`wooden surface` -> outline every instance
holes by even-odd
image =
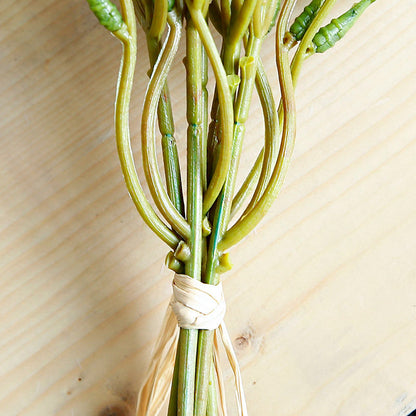
[[[308,60],[297,90],[297,145],[287,179],[278,201],[256,232],[232,251],[233,271],[226,275],[225,288],[228,305],[227,320],[242,367],[251,416],[405,416],[416,407],[416,112],[416,1],[378,1],[336,49]],[[144,227],[125,191],[115,147],[113,125],[113,103],[120,53],[119,43],[97,24],[84,1],[27,0],[1,3],[0,88],[1,184],[0,299],[0,411],[1,415],[131,416],[170,292],[170,274],[162,265],[167,249]],[[184,141],[183,104],[184,69],[178,58],[170,78],[179,141]],[[261,143],[262,124],[257,100],[252,108],[242,169],[247,169]],[[141,52],[132,113],[138,116],[146,80],[147,62],[141,37]],[[268,71],[274,75],[273,38],[268,39],[263,54]],[[139,117],[132,118],[132,133],[138,142]],[[348,3],[340,0],[339,11]]]

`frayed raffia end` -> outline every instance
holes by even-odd
[[[136,416],[158,416],[169,395],[175,360],[177,342],[179,334],[179,326],[191,329],[212,329],[216,328],[214,340],[214,361],[215,375],[219,392],[218,409],[221,415],[227,416],[224,385],[219,356],[219,341],[221,340],[226,352],[227,358],[234,374],[238,410],[238,414],[242,416],[248,415],[240,369],[230,338],[223,319],[225,311],[225,303],[221,285],[215,286],[202,283],[185,275],[176,274],[173,281],[173,297],[167,310],[152,358],[145,382],[139,394]]]

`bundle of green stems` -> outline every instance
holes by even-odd
[[[343,36],[373,0],[362,0],[341,16],[322,26],[337,0],[313,0],[295,20],[291,19],[297,0],[233,0],[120,0],[121,12],[108,0],[88,0],[91,8],[104,26],[123,43],[123,54],[118,85],[115,113],[115,123],[117,147],[126,184],[135,206],[146,223],[171,249],[166,258],[168,268],[211,285],[219,284],[221,274],[230,269],[228,250],[251,232],[264,216],[281,189],[294,146],[295,130],[295,106],[294,91],[304,59],[315,53],[322,53]],[[217,390],[213,367],[214,330],[181,329],[178,343],[170,396],[168,416],[217,416]],[[141,145],[145,177],[153,202],[148,200],[139,181],[131,150],[129,126],[130,98],[136,61],[137,45],[136,20],[145,32],[150,65],[150,78],[144,100],[141,124]],[[169,92],[167,77],[183,36],[185,41],[187,143],[186,198],[183,194],[182,176],[175,137],[175,126]],[[263,148],[253,162],[252,168],[240,188],[236,190],[236,179],[251,99],[255,89],[262,107],[265,128]],[[260,57],[260,51],[265,37],[275,28],[276,62],[280,91],[280,101],[277,105]],[[156,144],[156,123],[160,131],[163,160],[163,174],[158,164]],[[210,96],[207,89],[209,64],[215,76],[215,90]],[[217,49],[213,37],[214,29],[222,39],[221,51]],[[290,61],[290,49],[297,47]]]

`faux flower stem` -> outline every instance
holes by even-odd
[[[244,203],[249,196],[254,190],[259,178],[263,162],[264,156],[264,147],[263,147],[257,157],[254,164],[246,178],[236,194],[233,199],[232,209],[230,214],[230,218],[233,218],[242,207]]]
[[[307,50],[310,46],[315,35],[321,26],[324,20],[335,4],[337,0],[325,0],[322,6],[316,14],[310,25],[304,35],[301,41],[293,59],[291,65],[292,80],[296,86],[298,80],[303,62],[307,56]]]
[[[202,170],[202,181],[203,191],[205,192],[207,188],[208,182],[208,176],[207,171],[208,167],[207,158],[207,148],[208,126],[208,92],[207,88],[208,78],[208,57],[204,47],[201,42],[201,58],[202,68],[201,72],[202,80],[202,92],[201,99],[202,115],[203,119],[202,123],[203,129],[201,152]]]
[[[279,146],[279,124],[276,106],[271,88],[264,70],[259,64],[259,69],[257,72],[256,83],[258,86],[259,96],[264,116],[265,130],[265,139],[263,159],[259,178],[250,202],[244,211],[243,216],[247,214],[262,195],[271,175],[278,152]]]
[[[291,66],[292,80],[294,88],[296,88],[297,83],[304,60],[310,55],[306,52],[309,47],[316,32],[333,6],[336,0],[329,0],[324,2],[324,6],[317,12],[310,26],[305,33],[292,61]],[[241,206],[243,197],[247,194],[246,188],[252,187],[255,181],[264,165],[260,163],[261,158],[264,153],[264,147],[260,153],[248,177],[235,197],[236,209]],[[255,192],[243,215],[247,215],[248,212],[254,209],[263,191],[259,192]],[[282,103],[280,103],[278,110],[279,122],[281,123],[283,115]],[[235,231],[237,232],[239,225],[238,221],[235,225]],[[260,186],[261,182],[259,182],[256,188],[260,190]],[[242,233],[240,238],[243,238],[246,234]],[[269,157],[272,161],[274,159]],[[262,187],[264,189],[264,183]],[[286,46],[291,47],[291,45]]]
[[[205,129],[202,125],[203,119],[203,109],[200,97],[202,96],[202,50],[200,37],[192,20],[188,16],[186,32],[186,59],[187,81],[187,110],[188,132],[188,187],[187,210],[187,219],[191,227],[191,234],[188,244],[190,248],[191,256],[185,264],[185,271],[187,275],[196,279],[201,280],[202,246],[202,207],[203,201],[202,178],[202,166],[201,153],[202,137]],[[179,351],[178,400],[178,416],[192,416],[194,412],[195,374],[198,334],[198,330],[190,329],[181,329],[178,347]]]
[[[135,205],[149,227],[174,250],[167,255],[167,263],[171,269],[212,285],[218,284],[221,274],[231,267],[226,250],[246,236],[264,216],[281,189],[293,150],[295,133],[295,100],[294,91],[304,60],[314,52],[324,52],[343,36],[359,16],[374,0],[362,0],[341,16],[321,28],[323,21],[337,0],[316,0],[303,13],[292,27],[292,35],[287,31],[296,0],[283,0],[282,11],[278,14],[280,0],[127,0],[120,0],[121,14],[111,0],[87,0],[101,24],[114,34],[123,44],[123,54],[117,90],[115,117],[117,147],[126,184]],[[224,384],[219,366],[218,341],[215,331],[180,328],[167,416],[216,416],[225,406]],[[143,165],[147,184],[158,211],[154,210],[145,196],[138,177],[131,148],[129,126],[129,109],[137,46],[134,11],[147,36],[147,43],[152,71],[145,97],[141,124]],[[178,48],[184,17],[187,22],[186,30],[187,148],[187,194],[185,211],[178,153],[174,136],[174,122],[166,78]],[[247,117],[255,84],[260,98],[265,122],[265,143],[248,176],[235,196],[235,185]],[[277,111],[269,83],[260,61],[259,52],[263,39],[275,25],[277,16],[276,45],[276,59],[281,97]],[[208,132],[208,59],[215,75],[215,87],[211,115],[212,121]],[[155,130],[156,116],[160,129],[165,181],[161,177],[157,158]],[[207,23],[207,12],[223,39],[221,54],[217,50]],[[166,380],[164,376],[160,385],[153,380],[156,394],[153,398],[158,401],[158,393],[165,393]],[[238,211],[243,213],[230,229],[230,218]],[[239,370],[235,374],[237,391],[241,391],[241,376]],[[297,50],[290,64],[289,49],[296,46]],[[248,414],[241,394],[241,413]],[[251,195],[244,212],[241,205]],[[161,41],[167,25],[169,29],[166,37]],[[227,350],[231,362],[236,358]],[[245,54],[241,51],[244,42]],[[169,349],[169,359],[173,358]]]
[[[296,88],[297,83],[304,60],[308,57],[307,49],[309,48],[313,38],[326,17],[337,0],[326,0],[320,10],[315,13],[312,21],[308,23],[308,28],[306,32],[302,34],[302,41],[297,49],[291,64],[291,70],[293,86]],[[263,164],[264,147],[260,152],[252,169],[234,199],[233,205],[232,216],[240,209],[246,197],[256,181],[260,174]],[[253,196],[253,197],[245,211],[245,215],[254,207],[258,200],[260,194]],[[280,122],[282,118],[282,106],[280,102],[278,112]],[[239,226],[236,222],[235,227],[236,232]],[[241,239],[247,234],[241,233]],[[234,244],[238,242],[237,239]],[[291,45],[286,46],[291,47]]]
[[[173,205],[164,187],[160,174],[156,156],[154,127],[156,110],[161,92],[164,85],[175,54],[178,48],[182,26],[180,17],[173,11],[168,14],[168,22],[171,30],[169,34],[158,61],[152,73],[146,93],[143,110],[141,131],[142,135],[142,153],[144,170],[149,189],[157,207],[176,232],[185,239],[189,238],[191,233],[189,224]]]
[[[125,24],[119,31],[113,33],[123,42],[123,57],[121,65],[117,93],[115,111],[115,125],[117,148],[124,178],[130,195],[138,211],[148,226],[166,243],[174,249],[177,245],[179,240],[176,234],[170,230],[160,219],[150,205],[144,193],[139,181],[132,154],[130,141],[129,118],[129,109],[131,92],[135,66],[137,49],[136,26],[133,6],[130,0],[126,0],[121,2],[122,11]]]
[[[204,214],[208,212],[218,196],[225,181],[231,159],[231,155],[233,128],[233,116],[231,95],[229,89],[226,74],[220,57],[201,10],[194,7],[193,1],[188,0],[187,4],[189,12],[205,48],[212,66],[216,79],[218,90],[218,96],[220,104],[220,109],[222,129],[223,134],[219,158],[213,174],[204,196],[203,210]]]
[[[267,167],[263,169],[263,163],[267,164],[266,160],[270,159],[275,161],[279,136],[279,132],[278,121],[276,115],[276,108],[272,91],[261,60],[259,59],[257,67],[256,80],[256,88],[262,107],[265,126],[265,141],[270,148],[266,157],[264,155],[264,147],[260,152],[253,166],[234,198],[231,213],[231,219],[239,211],[247,197],[251,194],[254,189],[264,192],[263,186],[259,182],[260,172],[265,171],[265,177],[268,179],[270,175],[270,167],[273,163],[269,163]]]
[[[207,407],[206,416],[216,416],[218,415],[218,411],[217,392],[215,380],[215,370],[213,362],[211,364],[210,380],[209,378],[208,392]]]
[[[177,416],[178,396],[178,386],[179,364],[179,360],[180,362],[179,356],[180,350],[181,349],[177,348],[175,361],[173,374],[172,379],[170,395],[169,401],[168,412],[167,416]]]
[[[184,207],[180,167],[179,162],[178,152],[174,135],[174,125],[169,89],[166,81],[163,86],[157,109],[158,121],[159,129],[162,136],[161,141],[167,191],[170,199],[178,212],[184,215]],[[147,34],[147,44],[149,55],[149,59],[152,71],[161,50],[161,46],[159,41]]]
[[[154,7],[152,20],[151,25],[149,29],[149,36],[158,40],[160,39],[165,29],[167,20],[168,6],[168,0],[154,0]]]
[[[240,43],[245,34],[250,23],[256,6],[258,4],[257,0],[246,1],[238,7],[233,3],[233,9],[231,13],[231,20],[229,32],[221,33],[223,38],[222,51],[222,57],[223,63],[227,76],[231,75],[235,75],[238,70],[236,67],[237,58],[240,51]],[[222,141],[222,130],[220,124],[218,93],[217,89],[214,94],[211,111],[212,121],[210,125],[208,140],[209,149],[208,153],[209,159],[209,170],[211,173],[216,165],[218,157],[217,155],[219,146]],[[212,2],[210,7],[219,12],[215,2]],[[233,99],[235,90],[231,94]]]
[[[283,37],[285,33],[288,20],[292,11],[295,0],[285,1],[278,21],[276,35],[276,60],[278,71],[281,90],[283,114],[283,123],[281,144],[277,161],[270,180],[262,196],[255,207],[247,215],[243,217],[232,227],[225,234],[218,247],[221,251],[226,250],[239,241],[253,229],[263,217],[270,207],[281,188],[289,163],[293,151],[295,132],[295,116],[294,89],[291,74],[287,47],[283,45]]]
[[[261,40],[254,38],[248,51],[248,57],[242,58],[241,68],[242,78],[236,101],[236,105],[234,111],[235,118],[234,123],[234,136],[233,143],[232,160],[226,182],[217,202],[212,233],[209,246],[205,277],[205,283],[216,285],[219,281],[219,276],[216,269],[218,264],[220,252],[218,250],[218,244],[227,227],[229,220],[232,200],[242,143],[245,131],[245,123],[247,118],[253,90],[256,71],[256,66],[261,44]],[[196,393],[195,416],[206,416],[207,394],[211,368],[214,331],[200,330],[198,342],[198,355],[196,379]]]
[[[258,4],[258,0],[245,0],[238,11],[233,11],[231,21],[228,34],[226,34],[226,46],[224,49],[224,55],[223,57],[224,67],[228,75],[234,73],[235,63],[235,50],[246,32],[252,18],[256,5]],[[237,14],[234,18],[233,14]]]

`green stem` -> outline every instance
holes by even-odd
[[[159,40],[161,37],[166,26],[167,17],[168,9],[168,0],[154,0],[154,7],[151,25],[149,29],[149,35],[153,38]]]
[[[198,330],[192,329],[183,329],[181,328],[178,342],[179,358],[178,386],[177,391],[177,416],[192,416],[194,407],[195,372],[196,354],[197,350]]]
[[[187,210],[187,219],[191,227],[191,234],[188,242],[191,254],[189,259],[185,264],[185,271],[187,275],[196,279],[201,280],[202,242],[202,207],[203,203],[201,147],[204,129],[202,125],[203,119],[203,107],[201,107],[202,85],[202,70],[201,41],[193,21],[188,17],[187,21],[186,36],[187,101],[188,141],[188,187]],[[195,385],[195,373],[197,350],[198,330],[181,329],[178,346],[179,352],[178,397],[178,416],[193,416],[194,411]]]
[[[178,152],[174,135],[174,125],[169,89],[166,81],[163,86],[157,110],[159,130],[162,135],[162,151],[167,189],[170,199],[177,210],[183,215],[184,213],[184,208],[181,177]],[[150,66],[153,69],[161,50],[160,41],[147,35],[147,45],[149,54]]]
[[[227,238],[232,236],[234,240],[229,239],[228,241],[222,242],[224,249],[228,248],[235,244],[248,234],[267,212],[268,208],[273,201],[279,191],[283,178],[282,176],[280,183],[276,183],[274,188],[266,188],[274,191],[263,198],[262,208],[259,209],[258,203],[258,195],[253,197],[249,204],[256,213],[256,215],[252,215],[252,219],[238,220],[233,227],[232,232]],[[304,60],[309,56],[307,51],[316,32],[337,0],[326,0],[323,4],[322,8],[317,12],[312,22],[306,31],[291,63],[291,71],[293,88],[296,88],[297,83]],[[257,177],[262,166],[260,162],[264,149],[262,149],[248,177],[237,195],[235,200],[236,206],[233,212],[241,206],[243,198],[248,194],[247,189],[252,186]],[[278,111],[280,125],[283,117],[283,107],[281,101]],[[247,216],[248,210],[243,214]],[[281,142],[281,149],[284,144]],[[285,45],[289,48],[291,45]]]
[[[254,38],[250,44],[251,46],[248,52],[249,56],[241,59],[241,67],[242,79],[236,100],[232,156],[230,168],[224,187],[216,204],[215,211],[213,230],[210,240],[205,276],[205,283],[211,284],[215,285],[219,283],[219,276],[217,272],[217,267],[219,260],[220,253],[218,249],[218,244],[228,225],[237,171],[245,129],[245,122],[247,118],[255,79],[257,61],[261,44],[261,40]],[[195,416],[206,416],[208,386],[211,368],[214,331],[206,330],[200,330],[198,342],[198,351],[196,397]]]
[[[171,201],[165,189],[160,175],[155,146],[155,136],[154,127],[156,116],[156,110],[163,87],[166,81],[167,75],[175,55],[178,48],[182,26],[180,18],[174,10],[168,14],[168,21],[171,31],[165,44],[159,59],[152,74],[146,94],[143,110],[141,130],[142,134],[142,154],[144,171],[150,192],[159,210],[176,232],[185,239],[190,237],[190,226],[181,214],[175,207]]]
[[[284,5],[278,21],[276,36],[276,60],[278,71],[282,98],[283,118],[282,136],[280,149],[276,164],[269,182],[262,196],[254,208],[247,215],[243,217],[225,234],[223,239],[219,245],[220,250],[226,250],[237,242],[245,235],[253,229],[263,217],[276,197],[282,185],[289,163],[293,151],[295,135],[295,115],[294,92],[293,82],[291,74],[288,53],[288,48],[283,45],[283,39],[289,17],[292,11],[295,0],[288,0]]]
[[[296,85],[299,77],[301,68],[304,60],[307,56],[307,50],[310,46],[313,38],[322,24],[322,23],[332,8],[335,4],[337,0],[325,0],[320,10],[316,13],[315,17],[305,33],[301,42],[296,52],[291,64],[291,71],[294,85]]]
[[[265,72],[261,64],[259,64],[256,76],[256,83],[263,112],[265,125],[265,142],[263,155],[262,166],[259,177],[258,182],[250,202],[244,211],[243,216],[247,214],[254,206],[263,193],[269,179],[273,170],[277,155],[279,146],[279,127],[278,116],[272,91]]]
[[[232,10],[230,9],[231,16],[230,31],[222,31],[222,28],[218,28],[221,32],[223,38],[222,53],[221,52],[224,68],[227,75],[234,75],[238,69],[236,66],[237,57],[240,57],[240,43],[246,32],[252,17],[257,0],[250,0],[237,4],[235,3]],[[208,172],[212,174],[218,158],[218,148],[221,142],[222,132],[220,124],[219,104],[217,90],[216,90],[212,101],[211,116],[212,120],[209,127],[208,142]],[[215,2],[212,2],[210,7],[219,14],[220,12]],[[234,98],[234,94],[232,91],[232,98]]]
[[[148,226],[165,242],[171,247],[175,248],[179,241],[178,237],[160,220],[149,203],[140,184],[131,150],[129,124],[129,108],[136,58],[136,44],[137,46],[135,18],[133,6],[130,1],[122,2],[121,5],[124,19],[127,26],[122,26],[119,32],[113,32],[123,43],[123,59],[121,64],[115,110],[115,124],[117,147],[121,166],[125,181],[130,195],[138,211]]]
[[[170,396],[169,403],[168,412],[168,416],[176,416],[177,414],[178,396],[178,387],[179,365],[179,349],[178,347],[176,354],[174,370],[172,380]]]
[[[255,185],[258,181],[263,162],[264,156],[264,147],[262,149],[257,157],[255,162],[249,173],[238,191],[235,196],[233,200],[231,213],[229,218],[233,218],[236,214],[241,208],[244,202],[248,197],[254,189]]]
[[[208,58],[207,54],[203,45],[201,44],[201,57],[202,68],[201,72],[202,78],[202,90],[201,103],[203,119],[202,123],[203,129],[203,136],[201,153],[202,167],[202,182],[204,191],[205,193],[208,183],[208,175],[207,171],[208,167],[207,158],[207,148],[208,126],[208,92],[207,88],[208,78]]]
[[[196,8],[192,1],[187,0],[188,9],[203,44],[210,60],[215,76],[217,84],[222,128],[221,147],[219,154],[218,162],[204,196],[203,211],[207,213],[220,193],[228,172],[231,159],[232,141],[233,109],[231,96],[225,71],[215,44],[201,10]]]
[[[245,0],[238,11],[236,10],[231,16],[231,21],[228,33],[226,37],[226,46],[224,50],[224,67],[228,75],[234,72],[235,64],[235,50],[245,34],[250,23],[251,22],[254,10],[258,2],[257,0]]]
[[[207,407],[206,416],[217,416],[218,414],[217,392],[216,388],[215,373],[214,364],[212,360],[211,365],[211,369],[209,383],[208,388],[208,392]]]

